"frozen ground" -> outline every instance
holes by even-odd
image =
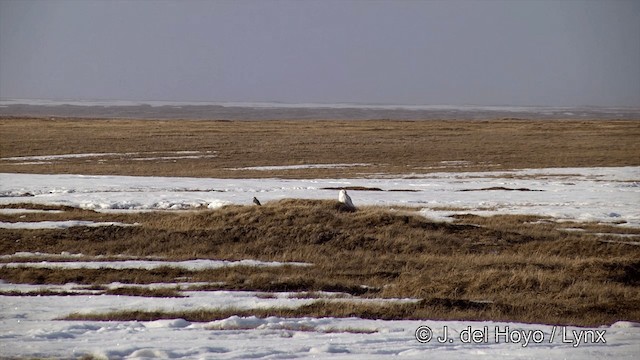
[[[73,284],[57,285],[24,285],[0,283],[0,291],[32,292],[42,290],[79,292],[72,296],[0,296],[0,357],[40,357],[73,358],[87,354],[110,359],[168,358],[173,359],[330,358],[386,359],[392,357],[412,359],[537,359],[548,358],[579,359],[636,359],[640,351],[640,324],[622,321],[598,328],[582,328],[520,323],[437,321],[388,321],[351,318],[277,318],[233,317],[208,323],[193,323],[180,319],[147,322],[127,321],[98,322],[55,320],[75,312],[102,312],[116,310],[178,310],[212,309],[231,306],[246,309],[266,307],[292,307],[301,306],[317,300],[298,296],[294,293],[277,293],[266,297],[254,292],[206,291],[183,291],[183,298],[152,298],[94,294]],[[414,207],[426,216],[442,220],[455,213],[498,214],[532,214],[548,216],[555,220],[590,220],[640,228],[640,167],[524,170],[505,172],[418,174],[401,178],[324,179],[320,180],[245,179],[213,179],[64,175],[0,174],[0,204],[25,203],[66,205],[105,211],[177,210],[198,207],[214,208],[227,204],[250,204],[254,195],[263,203],[286,198],[337,199],[338,191],[322,189],[355,186],[378,188],[383,191],[349,191],[356,205],[401,205]],[[80,254],[18,254],[2,256],[5,266],[92,267],[105,265],[105,259],[88,259]],[[111,267],[128,268],[168,265],[159,259],[124,259],[106,264]],[[181,266],[235,266],[211,260],[170,265]],[[46,256],[48,263],[16,263],[13,258]],[[333,301],[373,301],[335,294],[324,294]],[[261,263],[245,260],[237,263],[254,266],[279,266],[283,263]],[[151,287],[187,288],[181,284],[146,284]],[[19,216],[29,209],[15,209],[1,213]],[[384,301],[415,301],[411,299],[392,299]],[[446,328],[448,339],[441,340]],[[417,341],[416,333],[424,342]]]

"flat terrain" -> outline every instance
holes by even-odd
[[[640,121],[516,120],[472,121],[455,120],[443,121],[234,121],[34,119],[6,118],[0,121],[0,172],[102,174],[244,178],[276,177],[285,178],[334,178],[374,176],[381,174],[406,174],[439,171],[474,171],[527,168],[565,167],[626,166],[640,164]],[[64,155],[79,154],[81,156],[52,159],[14,158],[29,156]],[[290,166],[286,168],[250,169],[265,166]],[[326,165],[310,168],[306,165]]]
[[[477,351],[511,358],[520,344],[472,347],[459,342],[422,344],[413,338],[418,322],[448,324],[457,335],[466,326],[503,322],[515,327],[556,325],[590,326],[607,331],[607,343],[583,347],[579,356],[633,357],[640,319],[640,217],[634,205],[640,182],[640,121],[505,120],[485,121],[230,121],[45,119],[0,118],[0,174],[0,181],[0,314],[2,318],[0,348],[6,344],[16,358],[67,357],[72,348],[76,357],[117,358],[149,354],[153,347],[182,351],[177,357],[232,355],[237,347],[250,346],[242,357],[252,356],[257,342],[274,354],[290,343],[289,354],[342,353],[367,354],[373,343],[381,347],[381,356],[414,354],[418,359],[433,350],[476,357]],[[559,340],[547,343],[557,328],[544,326],[544,342],[532,357],[563,357],[575,348]],[[350,212],[333,199],[342,186],[348,188],[359,209]],[[35,174],[145,175],[150,178],[65,176]],[[553,167],[568,168],[479,174],[472,172]],[[337,328],[308,325],[319,321],[337,325],[343,320],[357,325]],[[223,260],[232,265],[213,267],[180,267]],[[345,347],[313,347],[336,341]],[[261,207],[250,203],[253,195],[264,201]],[[279,328],[264,328],[277,321]],[[361,319],[387,319],[368,323]]]

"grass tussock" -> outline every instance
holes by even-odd
[[[452,223],[432,222],[405,209],[393,210],[376,207],[363,207],[354,212],[343,212],[335,201],[289,199],[257,206],[233,206],[193,212],[119,215],[119,221],[128,222],[134,219],[141,224],[135,227],[73,228],[62,230],[0,230],[4,240],[0,245],[1,254],[10,254],[20,251],[37,251],[57,254],[64,252],[107,256],[160,257],[173,260],[206,259],[285,261],[309,262],[314,266],[251,267],[247,266],[192,271],[168,267],[151,270],[127,269],[74,270],[0,267],[0,279],[17,283],[52,284],[74,283],[97,286],[110,283],[143,284],[158,282],[207,282],[194,290],[252,290],[264,293],[283,292],[311,293],[321,291],[338,292],[360,297],[409,298],[423,299],[419,304],[363,305],[337,305],[324,300],[288,313],[262,313],[253,310],[249,315],[270,316],[355,316],[375,318],[401,318],[495,320],[584,325],[599,325],[621,320],[640,321],[640,247],[621,243],[604,243],[588,232],[621,230],[594,224],[570,224],[590,230],[582,232],[562,231],[566,224],[535,216],[505,216],[483,217],[462,214]],[[143,314],[145,318],[157,316],[188,317],[184,314]],[[190,313],[193,318],[211,320],[214,315]],[[626,229],[626,233],[637,234],[637,229]],[[99,214],[110,219],[113,214]]]

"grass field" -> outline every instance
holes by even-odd
[[[281,316],[353,316],[390,319],[429,319],[496,320],[581,325],[608,324],[618,320],[640,320],[640,248],[613,237],[596,236],[596,232],[640,236],[640,230],[592,223],[556,223],[542,217],[505,215],[492,217],[460,216],[454,224],[433,222],[409,211],[367,206],[356,212],[345,212],[331,200],[283,200],[261,206],[227,206],[217,210],[115,214],[106,214],[85,210],[51,207],[63,212],[0,216],[1,221],[52,221],[65,219],[135,223],[139,226],[27,230],[23,229],[0,229],[3,238],[0,253],[83,254],[83,258],[70,259],[66,261],[92,260],[99,256],[103,260],[160,258],[166,260],[207,259],[283,261],[307,262],[313,266],[264,268],[236,267],[195,271],[166,267],[153,270],[131,269],[53,269],[26,267],[1,267],[0,278],[7,282],[45,285],[73,283],[103,290],[105,294],[144,296],[182,296],[179,290],[147,290],[126,287],[110,293],[106,285],[116,282],[133,285],[185,281],[195,284],[181,290],[246,290],[266,293],[288,291],[312,293],[322,291],[337,292],[365,298],[415,298],[419,303],[382,305],[327,303],[320,297],[315,305],[294,309],[240,311],[236,313]],[[179,317],[194,321],[209,321],[230,315],[234,310],[201,311],[174,313],[119,312],[107,314],[82,315],[86,319],[150,319]],[[0,261],[57,261],[46,257],[7,258]],[[27,204],[14,204],[20,208],[43,208]],[[568,227],[585,231],[562,231]],[[56,295],[46,292],[33,294]]]
[[[328,302],[321,297],[313,305],[292,309],[221,310],[168,313],[118,311],[106,314],[74,315],[70,318],[133,319],[184,318],[193,321],[211,321],[235,314],[269,316],[356,316],[368,318],[490,320],[598,326],[620,320],[640,321],[640,247],[593,234],[612,232],[639,236],[639,229],[592,223],[558,223],[541,216],[500,215],[489,217],[458,215],[453,223],[432,222],[408,208],[361,207],[357,212],[344,212],[334,201],[287,199],[260,207],[231,205],[214,210],[140,213],[106,213],[52,206],[60,213],[0,214],[0,221],[86,220],[123,222],[139,226],[77,227],[66,229],[1,229],[0,255],[9,255],[20,252],[80,253],[90,260],[98,256],[109,259],[158,257],[172,260],[207,259],[283,261],[308,262],[313,266],[264,268],[238,267],[196,271],[165,268],[154,270],[115,269],[85,270],[0,267],[0,279],[11,283],[48,284],[75,283],[99,288],[116,281],[126,284],[142,284],[183,281],[208,284],[205,289],[250,290],[263,292],[296,291],[317,294],[322,290],[366,298],[414,298],[417,302],[380,305]],[[0,172],[102,174],[239,178],[254,177],[306,178],[405,175],[438,171],[465,171],[557,167],[640,166],[640,122],[630,121],[304,121],[202,121],[1,119],[0,124]],[[311,164],[360,164],[355,166],[321,168],[239,169],[249,167]],[[147,291],[126,288],[117,293],[138,296],[180,296],[180,290]],[[4,207],[43,208],[29,204],[12,204]],[[45,156],[83,154],[88,156],[49,158]],[[587,230],[567,232],[567,227]],[[26,257],[18,261],[43,261]],[[17,261],[10,257],[0,262]]]
[[[442,121],[190,121],[47,119],[28,119],[6,118],[0,120],[0,162],[0,172],[102,174],[239,178],[273,177],[288,178],[335,178],[373,176],[384,174],[402,175],[438,171],[474,171],[522,168],[618,166],[638,165],[640,156],[640,121],[541,121],[519,120],[471,121],[458,120]],[[314,164],[348,164],[353,166],[320,168],[246,169],[263,166],[296,166]],[[69,154],[95,154],[89,157],[67,157],[51,160],[5,159],[15,157]]]

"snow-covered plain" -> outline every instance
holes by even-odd
[[[348,191],[355,205],[401,205],[414,207],[428,217],[446,220],[448,216],[457,213],[471,213],[481,215],[504,214],[533,214],[552,217],[557,220],[596,221],[621,224],[640,228],[640,167],[619,167],[614,168],[560,168],[507,171],[417,174],[401,177],[388,177],[380,174],[374,178],[346,179],[224,179],[71,175],[0,174],[0,204],[27,203],[64,205],[103,211],[126,210],[176,210],[200,207],[215,208],[229,204],[251,204],[254,195],[263,203],[286,198],[337,199],[338,191],[322,189],[355,186],[381,189],[386,191]]]
[[[188,310],[218,308],[232,305],[237,308],[290,307],[312,303],[315,299],[296,298],[288,294],[278,294],[272,298],[261,298],[250,292],[199,292],[186,292],[187,298],[149,298],[107,295],[49,296],[29,297],[3,296],[0,326],[0,353],[7,357],[79,357],[87,354],[108,359],[239,359],[256,358],[279,359],[302,358],[336,358],[385,359],[396,356],[403,359],[489,359],[504,358],[535,359],[552,358],[575,359],[635,359],[640,350],[640,323],[620,322],[600,328],[583,328],[514,323],[455,321],[388,321],[351,318],[279,318],[232,317],[208,323],[193,323],[180,319],[149,321],[51,321],[75,312],[104,312],[122,309],[171,310]],[[423,343],[416,340],[416,330],[427,325],[433,334],[429,342]],[[476,338],[468,336],[474,331],[487,334]],[[441,343],[446,328],[449,337]]]
[[[267,297],[253,292],[205,291],[183,291],[183,298],[152,298],[81,293],[73,296],[0,296],[0,357],[41,357],[70,358],[88,355],[111,359],[170,358],[174,359],[335,358],[386,359],[390,357],[413,359],[435,358],[440,359],[539,359],[544,358],[589,359],[603,358],[636,359],[640,351],[640,324],[622,321],[598,328],[582,328],[535,324],[458,321],[388,321],[351,318],[244,318],[235,316],[210,323],[193,323],[180,319],[140,322],[136,321],[108,322],[55,320],[75,312],[86,313],[119,310],[166,310],[173,311],[232,307],[246,309],[268,307],[297,307],[317,300],[280,292]],[[228,204],[250,204],[255,195],[263,203],[286,198],[337,199],[338,191],[322,189],[355,186],[378,188],[384,191],[348,191],[356,205],[412,206],[428,217],[443,220],[456,213],[493,214],[530,214],[548,216],[550,221],[587,220],[640,228],[640,167],[520,170],[516,171],[418,174],[402,177],[379,175],[375,178],[298,180],[268,179],[215,179],[63,175],[0,174],[0,204],[25,203],[63,205],[106,211],[178,210],[199,207],[215,208]],[[60,286],[0,284],[0,291],[60,290]],[[59,254],[70,266],[96,266],[103,260],[74,262],[82,254]],[[133,262],[128,259],[111,263],[122,267],[163,262],[158,259]],[[416,335],[429,337],[428,329],[422,326],[428,326],[433,335],[428,343],[417,341]],[[34,255],[20,253],[2,258],[6,265],[14,257]],[[359,301],[363,299],[334,297],[331,301]],[[21,215],[17,211],[4,211],[5,215]],[[449,338],[440,342],[446,328]],[[62,288],[73,289],[76,285],[68,284]],[[415,301],[410,298],[390,301]]]

